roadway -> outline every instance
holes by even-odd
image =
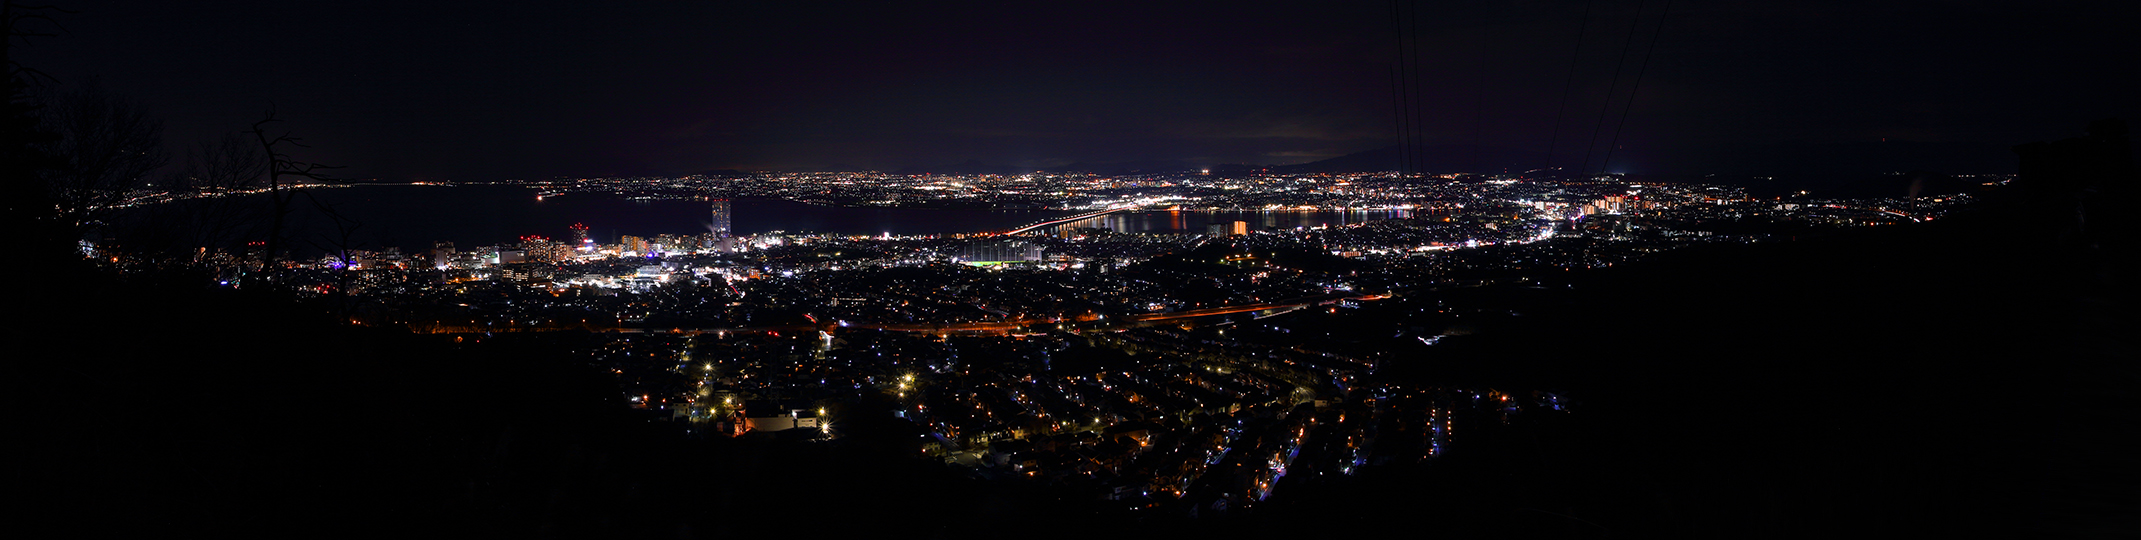
[[[1007,235],[1013,235],[1020,234],[1044,227],[1082,220],[1117,212],[1137,210],[1141,207],[1133,206],[1101,210],[1069,217],[1034,223],[1003,233]]]

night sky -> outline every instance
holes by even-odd
[[[346,166],[350,178],[479,180],[562,176],[685,173],[714,169],[901,169],[978,162],[1026,167],[1153,160],[1199,163],[1300,163],[1398,144],[1391,72],[1398,59],[1398,21],[1417,39],[1423,143],[1473,149],[1479,171],[1584,162],[1586,141],[1600,154],[1636,87],[1611,170],[1644,173],[1762,172],[1890,143],[1914,144],[1922,166],[1954,172],[2012,172],[2011,144],[2076,135],[2088,120],[2110,116],[2141,120],[2135,11],[2116,2],[1803,2],[1531,1],[1394,5],[1388,2],[1028,3],[518,2],[62,2],[65,36],[34,39],[19,60],[75,86],[93,76],[164,118],[173,148],[256,121],[272,101],[291,130],[315,146],[300,158]]]

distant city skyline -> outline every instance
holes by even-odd
[[[1585,1],[1292,3],[299,2],[66,0],[56,7],[4,0],[11,95],[1,119],[6,230],[19,233],[21,373],[30,527],[75,537],[418,530],[452,536],[681,537],[1029,536],[1383,538],[1393,529],[1456,537],[1788,536],[1841,529],[1877,537],[2097,535],[2133,524],[2134,427],[2130,325],[2136,146],[2141,48],[2125,4]]]

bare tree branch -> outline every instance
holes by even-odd
[[[349,294],[351,275],[351,268],[354,258],[352,251],[360,247],[353,239],[356,231],[363,226],[362,222],[348,217],[309,192],[303,192],[314,207],[322,214],[330,218],[335,229],[334,234],[325,245],[308,238],[307,243],[332,255],[342,266],[336,270],[336,284],[334,294],[334,302],[341,320],[349,320],[352,306]]]
[[[254,123],[249,131],[259,145],[260,153],[266,156],[268,164],[266,178],[272,207],[269,218],[269,230],[265,246],[267,250],[265,261],[271,271],[279,262],[286,220],[291,210],[292,199],[299,192],[293,184],[284,180],[308,180],[316,182],[331,182],[339,180],[324,172],[342,167],[297,161],[278,148],[287,146],[306,147],[300,140],[286,132],[271,138],[267,130],[268,125],[279,122],[272,103],[261,120]]]
[[[270,163],[243,133],[231,132],[213,142],[200,142],[187,154],[184,166],[161,182],[173,191],[188,191],[206,196],[166,206],[184,206],[163,221],[176,237],[174,247],[187,250],[216,248],[236,251],[243,237],[256,237],[264,231],[254,229],[249,236],[243,229],[249,225],[262,229],[257,198],[236,195],[258,188],[265,180]]]
[[[106,93],[93,81],[79,89],[55,94],[46,100],[50,105],[39,111],[40,121],[59,137],[44,145],[43,151],[54,159],[53,165],[42,174],[46,190],[56,206],[54,210],[61,223],[81,227],[105,211],[119,204],[144,184],[150,173],[169,162],[161,146],[162,124],[129,101]]]

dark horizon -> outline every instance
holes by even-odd
[[[0,213],[18,243],[22,441],[17,480],[37,529],[103,537],[197,530],[232,536],[854,537],[874,535],[1381,539],[1394,530],[1477,538],[1795,537],[1854,530],[1875,537],[2129,537],[2141,524],[2141,412],[2135,326],[2133,121],[2141,118],[2130,21],[2104,3],[1895,7],[1828,1],[1791,5],[1574,0],[1446,6],[1416,1],[1351,5],[605,5],[538,0],[457,5],[80,1],[62,11],[6,3],[12,84],[0,165],[12,187]],[[905,176],[1077,168],[1134,173],[1209,168],[1210,175]],[[884,172],[620,178],[771,169]],[[1488,178],[1444,172],[1520,172],[1547,165],[1581,170]]]
[[[1473,149],[1446,157],[1481,172],[1554,165],[1650,174],[1761,173],[1825,158],[1822,149],[1913,143],[1912,167],[1959,173],[2007,173],[2012,144],[2074,136],[2073,125],[2108,116],[2134,118],[2141,82],[2111,75],[2140,51],[2106,3],[2024,8],[1988,3],[1942,5],[1938,10],[1819,3],[1789,6],[1568,1],[1498,6],[1361,5],[1016,7],[990,6],[595,6],[570,2],[381,7],[292,6],[269,2],[70,2],[56,18],[64,30],[16,49],[18,60],[74,89],[93,79],[166,120],[166,145],[175,150],[251,124],[272,104],[289,130],[314,145],[301,158],[346,166],[345,178],[480,180],[569,176],[671,175],[710,170],[929,169],[971,162],[1038,168],[1084,163],[1299,164],[1400,144],[1400,124],[1413,121],[1410,142]],[[1401,29],[1408,76],[1415,100],[1393,101]]]

